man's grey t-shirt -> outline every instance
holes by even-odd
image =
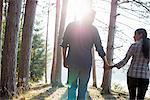
[[[69,67],[80,68],[90,68],[92,64],[92,55],[91,51],[94,44],[95,46],[97,51],[101,57],[104,57],[105,55],[105,53],[103,49],[100,37],[98,32],[95,26],[91,25],[82,25],[76,22],[72,22],[74,23],[69,24],[66,29],[64,34],[63,41],[61,45],[63,48],[69,47],[69,49],[67,57],[67,65],[68,63]]]

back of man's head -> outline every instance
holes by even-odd
[[[86,13],[84,15],[82,19],[83,22],[87,24],[92,24],[94,20],[96,12],[92,9],[88,9]]]

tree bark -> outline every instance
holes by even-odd
[[[57,46],[58,42],[57,44],[58,40],[58,34],[59,26],[60,12],[60,0],[57,0],[56,3],[56,13],[55,26],[55,31],[54,44],[53,55],[53,59],[51,73],[51,82],[52,86],[55,86],[56,75],[55,77],[56,73],[56,69],[57,57]]]
[[[2,89],[3,93],[3,95],[12,97],[12,96],[16,94],[16,74],[17,58],[17,36],[19,31],[19,25],[21,10],[22,0],[9,0],[8,15],[7,13],[6,26],[4,40],[4,45],[2,55],[2,63],[1,84]]]
[[[36,10],[37,0],[28,0],[26,1],[25,14],[23,28],[22,39],[20,58],[19,65],[18,82],[17,86],[22,88],[23,90],[27,90],[29,87],[28,83],[29,79],[30,62],[31,53],[32,41],[32,36],[34,23],[35,15]]]
[[[45,50],[45,83],[47,83],[47,56],[48,42],[48,36],[49,28],[48,30],[49,26],[49,18],[50,6],[50,2],[49,5],[48,9],[47,22],[47,28],[46,37]]]
[[[111,3],[111,10],[110,17],[109,28],[108,35],[107,48],[107,52],[106,52],[109,65],[110,64],[112,64],[113,60],[113,55],[114,45],[114,41],[115,27],[116,20],[117,10],[117,0],[112,0]],[[109,70],[104,70],[103,78],[102,87],[104,91],[104,93],[110,93],[111,91],[111,80],[112,70],[107,71]]]
[[[2,22],[3,10],[3,0],[0,0],[0,63],[1,61],[1,54],[2,48],[1,49],[2,46],[2,42],[1,44],[2,40],[1,35],[2,35],[1,30],[2,32]],[[1,73],[1,62],[0,64],[0,75]],[[0,86],[1,84],[1,74],[0,76]]]
[[[57,63],[54,64],[56,64],[55,69],[55,75],[54,73],[55,79],[52,81],[54,82],[53,85],[59,85],[57,86],[62,85],[61,81],[61,77],[62,63],[62,54],[60,45],[62,41],[61,41],[64,34],[63,35],[64,31],[65,25],[66,14],[67,10],[68,0],[63,0],[62,8],[61,15],[60,26],[58,34],[59,33],[57,36],[57,38],[56,42],[57,40],[56,44],[57,42],[56,47],[57,48],[56,55],[56,59],[52,59],[57,61],[53,61]]]
[[[96,80],[96,68],[95,61],[95,57],[94,46],[92,49],[92,65],[93,71],[92,69],[93,73],[93,87],[97,87]]]
[[[61,15],[60,25],[59,32],[58,40],[57,49],[57,61],[56,66],[57,68],[56,73],[57,71],[56,76],[56,81],[61,84],[61,77],[62,63],[62,53],[60,45],[62,43],[62,39],[64,34],[65,23],[66,17],[67,8],[68,0],[63,0],[62,8]]]

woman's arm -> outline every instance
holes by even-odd
[[[129,48],[126,54],[125,58],[118,63],[113,66],[110,67],[117,67],[119,69],[125,65],[127,63],[131,56],[133,56],[134,50],[135,52],[134,44],[132,44]]]

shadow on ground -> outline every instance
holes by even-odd
[[[114,95],[110,94],[102,94],[103,99],[106,100],[118,100]]]
[[[123,93],[119,92],[111,91],[111,94],[101,94],[104,100],[128,100],[128,96],[127,93]],[[100,89],[99,90],[100,92]]]
[[[31,98],[30,100],[43,100],[47,97],[54,93],[58,88],[59,87],[52,87],[54,88],[50,87],[52,88],[47,89],[45,92],[41,93],[38,95]],[[33,90],[39,89],[37,88]],[[41,87],[40,86],[40,88],[41,88]]]
[[[41,84],[37,84],[39,85],[31,88],[29,89],[32,90],[37,90],[51,86],[50,84],[44,84],[46,85]]]
[[[68,88],[62,96],[61,96],[60,100],[68,100]],[[92,99],[89,94],[89,92],[87,92],[87,99],[85,100],[92,100]]]

